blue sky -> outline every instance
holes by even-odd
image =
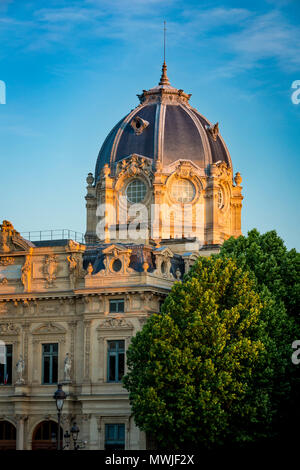
[[[157,84],[159,79],[162,60],[163,21],[167,20],[167,54],[168,74],[172,85],[192,94],[191,103],[212,122],[219,121],[220,129],[230,151],[235,171],[242,172],[244,201],[242,229],[244,233],[254,227],[264,232],[275,228],[290,248],[299,246],[299,143],[300,105],[291,103],[292,81],[300,79],[300,2],[296,0],[222,1],[132,0],[40,1],[0,0],[0,80],[5,81],[7,89],[6,105],[0,104],[0,156],[1,162],[0,219],[10,219],[18,231],[67,228],[81,232],[85,231],[85,179],[89,171],[93,171],[99,149],[106,135],[119,119],[138,104],[136,94]]]

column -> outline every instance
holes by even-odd
[[[17,424],[16,437],[16,450],[24,450],[24,423],[27,418],[27,416],[25,415],[16,415]]]
[[[85,383],[90,382],[90,338],[91,320],[85,320],[84,323],[84,378],[83,380]]]

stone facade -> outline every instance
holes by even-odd
[[[0,227],[0,353],[6,355],[6,365],[0,365],[0,448],[15,445],[17,449],[31,449],[52,444],[49,433],[58,419],[53,395],[59,381],[68,395],[62,412],[62,428],[64,433],[75,420],[80,429],[80,439],[87,441],[86,449],[104,449],[110,445],[123,446],[127,449],[146,449],[146,436],[134,424],[127,393],[120,381],[121,375],[126,372],[126,352],[132,337],[144,324],[152,313],[159,312],[161,304],[175,281],[180,282],[200,254],[204,257],[216,252],[226,238],[241,235],[241,212],[242,202],[240,173],[233,175],[230,157],[220,139],[218,125],[200,129],[210,158],[203,165],[191,158],[187,148],[185,157],[170,162],[164,161],[158,150],[157,158],[149,158],[146,147],[144,153],[132,152],[117,161],[98,163],[95,175],[89,173],[86,200],[87,216],[86,245],[70,240],[56,240],[45,242],[31,242],[23,238],[7,220]],[[139,238],[132,240],[127,231],[132,203],[129,197],[128,186],[138,180],[140,186],[134,197],[141,195],[141,199],[148,212],[142,223],[153,226],[150,207],[154,203],[162,209],[154,232],[143,232]],[[159,86],[140,95],[141,106],[160,105],[167,101],[169,106],[188,106],[190,96],[169,86],[165,66]],[[182,233],[176,215],[167,212],[177,201],[185,218],[184,199],[180,193],[186,182],[191,209],[191,233]],[[149,132],[158,132],[158,139],[164,138],[155,124],[131,112],[127,120],[130,125],[132,142]],[[108,211],[102,240],[97,237],[97,225],[100,219],[96,209],[102,204],[104,208],[113,207],[114,213]],[[216,142],[222,149],[223,161],[213,161],[213,146]],[[125,224],[120,213],[122,206],[121,196],[129,202],[125,210],[128,217]],[[200,210],[201,231],[196,237],[192,226],[196,226]],[[170,231],[166,233],[162,222],[171,217]],[[108,429],[121,434],[114,439],[106,433]]]

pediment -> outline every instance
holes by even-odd
[[[107,247],[108,248],[103,249],[102,253],[106,255],[112,254],[115,257],[119,256],[122,254],[132,253],[130,252],[133,251],[125,246],[118,244],[113,244]]]
[[[199,257],[200,256],[194,253],[188,252],[187,252],[182,255],[183,260],[184,259],[187,259],[192,261],[196,261]]]
[[[0,253],[10,253],[16,251],[23,251],[28,252],[34,245],[29,241],[23,238],[20,233],[15,230],[10,221],[4,220],[2,224],[0,224]]]
[[[97,332],[98,332],[104,329],[128,329],[132,330],[134,328],[133,327],[132,323],[128,321],[123,318],[117,317],[113,317],[115,318],[110,318],[106,319],[102,322],[100,324],[97,328]]]
[[[57,324],[51,322],[47,322],[33,330],[32,334],[34,335],[47,334],[65,334],[66,332],[66,330],[61,326]]]
[[[168,257],[172,258],[174,255],[170,248],[168,247],[161,247],[156,249],[152,252],[156,255],[160,255],[164,257]]]

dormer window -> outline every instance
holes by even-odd
[[[130,123],[130,125],[136,135],[140,135],[149,125],[149,122],[145,120],[138,116],[135,116]]]

